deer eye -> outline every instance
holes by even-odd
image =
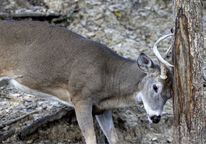
[[[157,93],[158,92],[158,88],[154,83],[153,88],[153,90]]]

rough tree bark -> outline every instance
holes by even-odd
[[[203,17],[202,12],[203,6],[201,0],[174,0],[174,9],[175,25],[175,29],[173,51],[173,62],[174,66],[173,77],[173,112],[174,116],[173,120],[174,128],[173,134],[174,136],[173,143],[181,143],[185,144],[196,143],[201,144],[205,143],[206,136],[205,135],[206,130],[205,127],[205,110],[204,106],[203,83],[203,61],[202,54],[204,49],[203,38],[203,20],[202,22]]]

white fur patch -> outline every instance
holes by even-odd
[[[142,92],[139,92],[136,96],[136,98],[138,102],[142,102],[142,98],[143,96]]]
[[[71,102],[66,102],[60,99],[55,96],[48,94],[44,93],[34,90],[22,85],[15,80],[14,79],[6,78],[0,78],[0,81],[7,80],[9,85],[14,87],[25,93],[33,95],[40,98],[52,100],[57,101],[71,107],[74,107],[73,103],[70,101]]]
[[[146,101],[144,99],[144,94],[143,96],[142,92],[139,92],[136,96],[137,101],[140,102],[142,101],[147,114],[149,122],[152,123],[152,119],[151,121],[150,117],[155,115],[158,116],[160,115],[161,117],[162,113],[161,111],[155,111],[151,109],[148,103],[146,103]]]

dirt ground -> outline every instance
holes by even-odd
[[[28,0],[29,3],[24,3],[20,0],[0,0],[0,19],[31,20],[45,21],[71,30],[88,38],[101,42],[109,47],[119,54],[127,58],[136,60],[139,54],[143,52],[155,61],[157,61],[152,51],[152,48],[156,40],[162,35],[170,33],[170,30],[173,26],[173,17],[172,13],[173,3],[168,0],[80,0]],[[64,107],[61,103],[39,99],[31,95],[25,94],[12,88],[5,87],[1,87],[0,98],[0,136],[4,134],[11,133],[9,137],[4,139],[1,143],[8,144],[45,144],[49,143],[58,144],[62,144],[85,143],[80,130],[73,110],[69,109],[58,119],[57,112],[62,110]],[[156,124],[149,124],[145,112],[143,105],[136,107],[114,110],[113,115],[114,122],[120,142],[120,144],[154,144],[158,143],[163,144],[172,142],[173,138],[172,134],[173,130],[172,100],[170,98],[167,102],[164,108],[164,113],[160,123]],[[31,134],[27,136],[22,136],[23,129],[46,116],[47,121]],[[95,126],[95,131],[97,136],[98,144],[108,143],[95,118],[94,120]],[[171,39],[168,39],[161,43],[159,50],[163,54],[171,44]],[[204,16],[203,25],[204,23],[204,33],[205,35],[206,17]],[[49,116],[53,114],[56,120],[51,120]],[[171,63],[171,53],[167,60]],[[26,115],[24,118],[18,119],[20,117]],[[204,9],[205,16],[206,10]]]

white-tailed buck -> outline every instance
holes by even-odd
[[[96,115],[97,120],[99,123],[110,144],[118,143],[118,140],[113,123],[111,110],[135,105],[142,100],[150,122],[157,123],[160,121],[164,104],[170,96],[171,82],[171,74],[169,70],[166,66],[170,67],[172,66],[163,59],[157,50],[157,46],[159,42],[172,34],[167,35],[159,39],[155,44],[153,49],[158,59],[160,64],[156,64],[147,56],[143,53],[139,55],[137,61],[132,61],[118,55],[106,46],[100,43],[83,37],[66,29],[42,22],[32,22],[0,21],[0,69],[1,85],[5,84],[13,86],[22,91],[42,98],[56,100],[61,102],[66,105],[74,107],[79,126],[86,140],[86,144],[92,144],[96,143],[96,139],[94,131],[92,114]]]

